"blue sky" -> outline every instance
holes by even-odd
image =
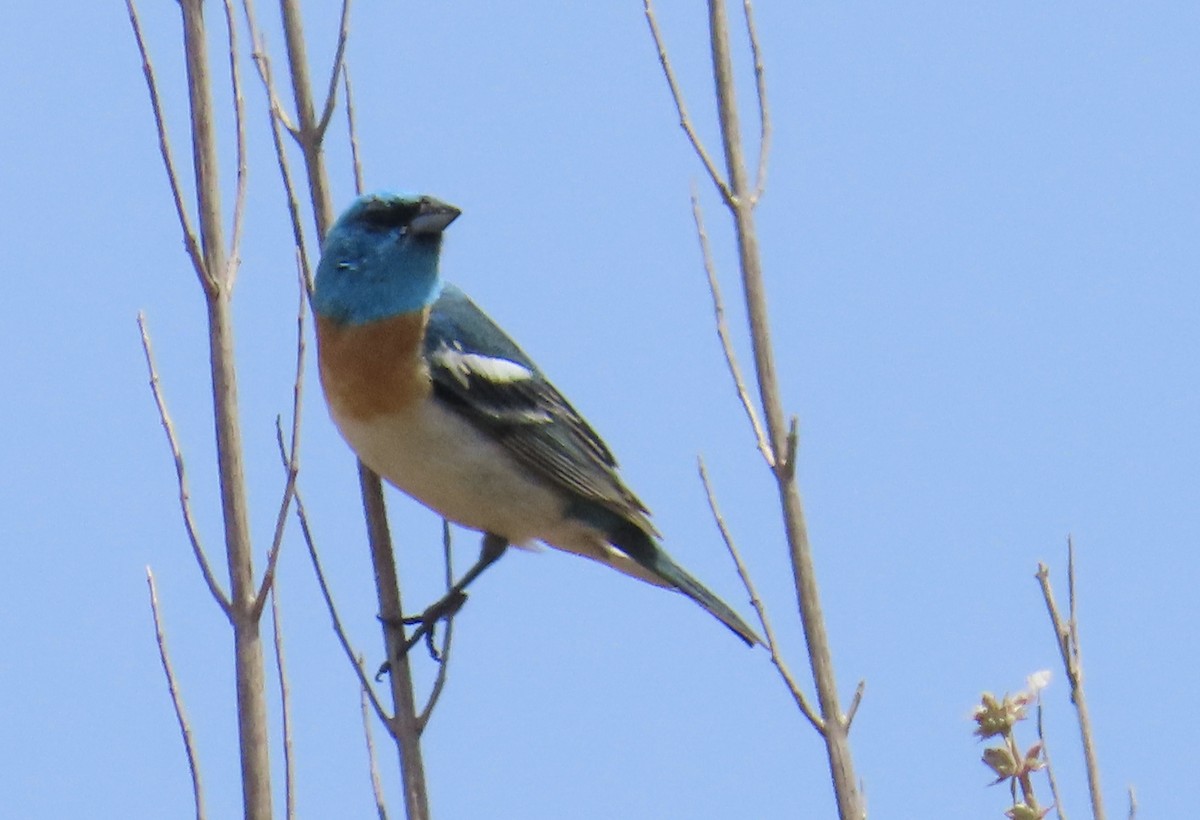
[[[868,682],[852,742],[872,816],[1000,817],[1005,794],[989,788],[968,715],[982,690],[1017,690],[1028,673],[1050,667],[1048,739],[1073,817],[1087,810],[1068,692],[1032,572],[1046,559],[1063,594],[1065,536],[1077,540],[1085,663],[1110,813],[1123,814],[1125,785],[1135,784],[1145,816],[1186,817],[1195,746],[1200,517],[1200,92],[1200,8],[1189,3],[1023,4],[758,4],[776,135],[759,225],[784,397],[801,421],[800,471],[841,688]],[[10,398],[0,403],[0,534],[8,547],[0,585],[7,649],[0,670],[8,742],[0,745],[0,790],[20,817],[179,817],[191,810],[186,769],[154,645],[142,571],[154,567],[175,664],[198,742],[211,817],[239,812],[229,632],[203,586],[179,524],[172,469],[147,387],[133,317],[146,311],[166,392],[188,459],[196,512],[216,565],[220,560],[203,308],[165,185],[140,68],[122,3],[85,4],[8,3],[0,16],[0,205],[11,289],[0,303],[0,370]],[[605,436],[681,562],[743,612],[750,610],[707,512],[694,464],[701,452],[798,677],[808,682],[773,491],[723,371],[687,199],[697,180],[746,366],[727,225],[679,128],[637,3],[459,3],[359,2],[350,49],[368,185],[428,191],[464,208],[449,236],[443,267],[513,335]],[[830,816],[832,803],[821,743],[791,706],[764,653],[751,652],[687,601],[561,554],[511,554],[483,579],[458,623],[450,682],[423,744],[437,817],[696,818]],[[281,489],[271,425],[289,404],[295,303],[291,241],[258,87],[246,63],[252,175],[235,315],[250,488],[260,565]],[[355,682],[338,649],[296,532],[289,530],[280,573],[303,817],[371,816]],[[300,479],[343,617],[372,664],[381,654],[352,457],[329,422],[310,366]],[[703,17],[690,3],[662,0],[659,15],[701,133],[716,152]],[[396,494],[390,498],[407,600],[421,606],[437,594],[439,521]],[[142,2],[180,163],[188,156],[176,5]],[[318,78],[332,53],[334,11],[312,2],[307,23]],[[353,195],[340,116],[327,154],[338,203]],[[394,756],[385,752],[382,771],[400,814]],[[457,534],[460,569],[474,556],[476,536]],[[225,130],[223,174],[232,203],[232,145]]]

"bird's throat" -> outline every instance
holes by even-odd
[[[363,324],[341,323],[318,314],[316,324],[320,376],[323,388],[336,421],[340,416],[364,421],[380,415],[400,412],[425,399],[432,389],[429,374],[422,357],[422,342],[428,318],[428,309]]]

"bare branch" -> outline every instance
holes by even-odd
[[[343,0],[342,5],[338,39],[322,114],[315,130],[315,139],[319,142],[323,140],[336,104],[336,94],[338,77],[344,66],[344,55],[348,36],[350,5],[350,0]]]
[[[1074,549],[1072,539],[1068,538],[1068,577],[1070,622],[1064,623],[1056,603],[1049,579],[1049,570],[1046,564],[1039,563],[1036,575],[1044,598],[1063,662],[1070,688],[1072,702],[1076,707],[1087,773],[1090,797],[1095,820],[1105,820],[1106,816],[1099,777],[1099,766],[1086,698],[1083,685],[1083,672],[1077,624],[1074,567]]]
[[[277,517],[275,529],[266,569],[255,600],[254,615],[256,620],[262,611],[266,596],[273,584],[278,558],[281,548],[287,515],[295,489],[298,471],[298,451],[305,354],[306,348],[304,319],[306,311],[305,271],[297,248],[297,275],[299,290],[297,317],[296,367],[293,386],[292,419],[289,454],[287,460],[285,486]],[[276,418],[277,429],[281,429],[281,421]]]
[[[323,135],[317,132],[317,128],[302,19],[298,1],[286,0],[280,3],[285,44],[297,121],[296,140],[303,154],[318,239],[322,240],[332,220],[332,207],[327,174],[321,151]]]
[[[274,649],[281,705],[285,788],[285,817],[289,820],[293,820],[295,816],[295,784],[293,760],[293,745],[290,692],[287,680],[282,638],[282,629],[279,611],[278,590],[273,584],[269,588],[270,593]]]
[[[343,76],[345,88],[347,123],[353,166],[356,195],[362,195],[364,187],[363,171],[359,149],[359,144],[356,126],[356,119],[354,103],[352,93],[352,85],[348,66],[343,66]]]
[[[359,462],[359,479],[379,602],[379,610],[387,658],[391,665],[390,682],[395,715],[387,725],[398,746],[404,797],[409,820],[429,820],[429,808],[409,660],[398,652],[404,641],[403,629],[396,627],[402,615],[400,591],[380,478]],[[313,96],[299,4],[294,0],[282,0],[280,4],[285,42],[299,132],[298,141],[303,153],[311,203],[319,241],[323,239],[334,219],[328,176],[321,149],[323,136],[314,113]]]
[[[166,679],[175,714],[180,730],[189,767],[192,785],[193,797],[197,820],[203,820],[205,813],[197,757],[193,739],[167,649],[165,635],[161,620],[155,582],[151,569],[147,565],[146,572],[150,602],[160,660]]]
[[[775,468],[775,458],[746,385],[730,339],[721,292],[697,194],[693,187],[691,198],[693,214],[712,300],[716,328],[728,368],[740,402],[748,418],[759,450],[769,467]]]
[[[1044,708],[1041,689],[1037,687],[1036,692],[1037,699],[1036,722],[1038,738],[1041,745],[1041,754],[1050,788],[1055,810],[1059,820],[1068,820],[1066,813],[1063,809],[1063,805],[1054,769],[1046,740],[1043,720]]]
[[[377,755],[370,723],[370,712],[368,708],[367,690],[360,688],[360,705],[364,735],[367,751],[372,791],[375,801],[379,820],[387,820],[387,813],[386,800],[380,775]],[[360,655],[357,659],[357,664],[361,667],[364,663],[364,658]]]
[[[1128,820],[1136,820],[1138,807],[1137,802],[1135,788],[1132,785],[1128,787],[1129,809],[1128,816]]]
[[[666,50],[665,43],[657,23],[651,0],[643,0],[645,17],[656,46],[658,57],[678,113],[680,124],[697,155],[701,160],[710,178],[726,203],[732,206],[734,194],[729,185],[721,176],[714,162],[697,135],[685,105],[682,93]]]
[[[865,680],[860,680],[857,686],[850,706],[845,717],[845,723],[847,730],[849,730],[860,705],[865,691]]]
[[[765,69],[753,15],[751,0],[743,0],[743,8],[748,35],[750,42],[756,82],[756,94],[760,118],[760,141],[758,155],[758,164],[755,183],[755,190],[751,197],[751,204],[756,205],[764,193],[771,137],[771,124],[766,92]]]
[[[417,716],[418,733],[423,733],[435,706],[440,698],[447,679],[453,629],[454,614],[445,619],[440,650],[437,654],[439,659],[437,674],[426,705]],[[449,521],[443,518],[442,525],[444,566],[445,572],[444,581],[448,594],[454,587],[451,532]]]
[[[405,650],[406,638],[402,623],[403,607],[380,478],[359,461],[359,478],[379,604],[379,616],[390,669],[389,677],[395,716],[389,727],[398,748],[401,761],[401,774],[406,807],[410,820],[427,820],[430,816],[410,660]]]
[[[725,182],[708,160],[705,164],[732,216],[759,397],[778,490],[798,608],[820,710],[822,731],[840,817],[857,819],[865,816],[848,737],[848,723],[840,707],[832,653],[824,620],[801,494],[795,478],[794,459],[788,455],[791,445],[771,340],[767,295],[754,217],[756,192],[748,180],[738,111],[725,0],[707,0],[710,47],[719,126],[725,162]],[[652,34],[681,118],[686,119],[661,38],[650,10],[650,0],[643,0]],[[762,84],[760,120],[766,111],[765,88]],[[747,17],[747,26],[753,29],[753,18]],[[754,56],[761,63],[761,53]]]
[[[181,513],[192,550],[211,594],[227,617],[232,618],[231,604],[213,573],[201,544],[191,506],[184,459],[161,390],[159,377],[154,360],[144,314],[139,312],[137,320],[148,371],[150,388],[158,411],[160,422],[166,434],[175,466]]]
[[[127,11],[142,61],[142,66],[154,115],[160,151],[183,235],[185,248],[199,281],[206,291],[210,291],[213,285],[206,269],[195,230],[192,226],[184,201],[177,172],[173,161],[167,129],[153,68],[133,0],[126,0]]]
[[[335,633],[346,655],[380,720],[387,726],[391,726],[391,720],[371,685],[367,675],[358,661],[358,656],[350,643],[348,636],[337,612],[314,542],[300,491],[297,486],[293,492],[296,513],[322,595],[330,615]],[[282,427],[277,425],[276,433],[278,452],[286,470],[288,465],[288,456],[284,441]]]
[[[276,92],[270,67],[269,53],[257,22],[252,0],[241,0],[252,42],[252,58],[267,95],[271,114],[293,138],[298,140],[298,130],[287,115]]]
[[[254,14],[252,0],[243,0],[243,8],[254,45],[253,59],[269,101],[269,115],[273,145],[285,192],[295,245],[301,261],[307,294],[311,297],[313,286],[311,266],[307,252],[298,196],[288,161],[282,131],[287,130],[295,139],[299,134],[287,118],[276,92],[268,54]]]
[[[765,634],[766,644],[773,663],[800,710],[818,732],[825,734],[825,723],[808,702],[781,655],[770,620],[754,586],[748,571],[717,504],[715,496],[703,459],[698,457],[699,471],[709,506],[724,543],[735,563],[739,575]]]
[[[227,26],[227,34],[229,42],[229,59],[235,119],[237,167],[236,174],[236,189],[232,228],[232,238],[223,278],[229,288],[233,287],[240,261],[239,254],[243,226],[247,179],[247,156],[244,120],[245,105],[242,89],[234,12],[231,0],[224,0],[223,4]]]

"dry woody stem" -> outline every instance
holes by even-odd
[[[228,596],[221,592],[203,554],[188,508],[182,463],[159,391],[143,323],[143,339],[155,397],[175,457],[186,529],[206,582],[232,625],[244,816],[256,820],[269,818],[272,812],[263,649],[260,627],[261,607],[254,578],[239,417],[231,303],[245,199],[246,151],[238,49],[231,2],[223,2],[236,129],[237,180],[233,213],[233,241],[227,249],[223,236],[217,144],[207,36],[201,0],[180,0],[189,107],[198,232],[188,215],[165,126],[165,118],[149,54],[133,0],[125,0],[130,22],[142,62],[163,161],[188,255],[203,290],[207,308],[214,421],[225,547],[230,583]]]
[[[758,166],[754,183],[748,178],[737,106],[725,0],[708,0],[709,41],[725,170],[722,174],[699,137],[688,112],[651,1],[643,0],[645,16],[682,129],[732,218],[762,418],[761,424],[729,342],[719,290],[698,205],[693,197],[693,211],[714,304],[717,330],[738,397],[746,412],[756,443],[776,482],[802,624],[819,705],[819,715],[810,708],[780,661],[773,638],[767,637],[776,666],[800,708],[825,741],[839,816],[844,820],[859,820],[864,814],[848,738],[850,722],[859,705],[863,688],[860,684],[847,715],[840,708],[831,650],[825,628],[801,496],[795,477],[795,455],[798,439],[796,419],[787,420],[780,393],[769,329],[768,304],[753,212],[764,190],[771,129],[763,58],[749,0],[743,0],[743,14],[754,66],[759,119]],[[746,582],[749,578],[726,531],[721,532]],[[755,605],[767,631],[761,603]],[[752,600],[758,600],[747,582]]]
[[[288,116],[277,92],[265,43],[255,17],[252,0],[242,0],[254,47],[254,62],[267,94],[274,143],[296,242],[310,295],[312,283],[296,186],[289,167],[282,133],[286,131],[300,150],[304,162],[318,245],[333,220],[333,207],[322,148],[335,107],[339,76],[344,79],[348,97],[350,88],[345,66],[345,53],[349,30],[350,1],[343,0],[337,42],[318,118],[313,94],[299,5],[295,0],[280,0],[286,54],[295,107],[295,118]],[[359,463],[360,484],[379,599],[379,609],[390,672],[394,715],[389,717],[376,697],[342,630],[323,577],[321,583],[341,643],[377,714],[398,745],[408,819],[422,820],[430,815],[419,737],[423,722],[416,710],[411,671],[407,658],[396,653],[406,640],[400,623],[401,601],[380,479]],[[352,106],[346,106],[358,188],[362,184]],[[315,567],[320,567],[306,521],[301,524]],[[297,496],[297,514],[303,518],[304,512]]]
[[[1064,621],[1058,608],[1049,579],[1049,569],[1045,563],[1039,563],[1036,575],[1045,601],[1069,684],[1072,702],[1076,707],[1085,761],[1090,797],[1095,820],[1105,820],[1106,816],[1100,782],[1099,766],[1090,716],[1083,684],[1083,670],[1078,629],[1074,550],[1073,540],[1068,536],[1068,576],[1069,620]]]
[[[205,816],[203,793],[201,786],[198,759],[190,725],[187,719],[177,681],[168,654],[165,635],[160,612],[156,586],[152,570],[147,566],[146,573],[150,605],[159,655],[177,721],[180,731],[189,768],[193,793],[193,802],[197,820],[203,820]]]

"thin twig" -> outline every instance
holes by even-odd
[[[765,70],[753,15],[751,0],[743,0],[743,9],[750,43],[756,82],[756,91],[760,120],[760,140],[754,192],[750,201],[756,205],[764,192],[771,137],[771,123],[766,93]]]
[[[271,114],[293,138],[298,140],[298,130],[287,115],[278,96],[271,76],[269,52],[265,44],[265,40],[258,26],[252,0],[241,0],[252,42],[252,58],[268,97]]]
[[[1043,717],[1044,709],[1041,689],[1036,689],[1037,703],[1036,718],[1037,732],[1041,750],[1041,754],[1050,788],[1056,814],[1060,820],[1069,820],[1064,810],[1054,769],[1046,741]]]
[[[235,119],[237,169],[236,174],[236,188],[232,227],[232,237],[223,277],[227,288],[233,287],[240,261],[239,255],[242,232],[247,183],[247,155],[244,119],[245,104],[242,90],[235,22],[232,0],[224,0],[224,8],[227,26],[227,34],[230,46],[229,61]]]
[[[1128,816],[1128,820],[1136,820],[1138,807],[1137,802],[1135,788],[1132,785],[1128,787],[1129,809]]]
[[[349,30],[349,19],[351,0],[343,0],[339,28],[339,33],[322,114],[315,130],[315,139],[319,142],[323,140],[336,105],[337,80],[343,68],[345,51]]]
[[[659,29],[651,0],[643,0],[645,17],[656,46],[658,57],[668,83],[679,118],[680,124],[697,155],[701,160],[710,178],[726,203],[732,205],[734,195],[729,185],[721,176],[712,158],[708,153],[696,132],[686,108],[682,93],[667,54],[664,40]]]
[[[348,65],[343,65],[343,77],[345,88],[347,123],[353,166],[356,195],[362,195],[364,188],[363,171],[360,154],[356,123],[355,109],[352,92],[352,85]]]
[[[278,597],[278,588],[272,584],[269,589],[271,605],[273,640],[281,707],[281,726],[283,738],[283,752],[285,787],[285,817],[289,820],[295,820],[295,787],[293,760],[293,743],[290,692],[287,680]]]
[[[127,11],[142,61],[143,72],[147,85],[156,126],[160,151],[183,236],[186,251],[201,284],[208,292],[212,287],[212,283],[207,273],[196,234],[187,211],[176,169],[173,161],[167,129],[152,64],[140,25],[140,20],[133,0],[126,0]]]
[[[847,730],[851,729],[852,724],[862,700],[865,690],[865,680],[860,680],[857,686],[849,708],[846,713],[845,722]]]
[[[307,294],[311,297],[313,289],[313,279],[305,239],[298,198],[287,157],[282,130],[286,130],[295,138],[297,133],[284,112],[276,91],[268,53],[255,17],[252,0],[243,0],[243,8],[254,45],[253,60],[269,100],[269,115],[273,145],[285,192],[289,216],[292,226],[294,243],[301,260]]]
[[[423,734],[434,708],[440,698],[447,679],[453,630],[454,614],[445,619],[440,650],[437,654],[439,659],[438,669],[435,680],[426,704],[417,717],[418,732]],[[451,531],[449,521],[443,518],[442,524],[444,569],[444,582],[448,594],[454,586]]]
[[[295,510],[303,538],[307,547],[323,598],[331,618],[334,631],[344,652],[360,681],[360,685],[364,688],[379,719],[387,726],[391,726],[391,720],[371,685],[368,676],[358,661],[358,655],[350,644],[349,638],[337,612],[332,595],[317,552],[300,491],[298,487],[293,492]],[[277,425],[276,433],[278,451],[283,465],[287,468],[288,457],[284,441],[282,427]]]
[[[192,785],[193,797],[197,820],[203,820],[205,814],[198,762],[190,725],[186,716],[182,700],[167,649],[165,635],[160,615],[155,581],[151,569],[147,565],[146,572],[150,602],[160,660],[167,682],[168,688],[178,725],[180,730],[189,767]]]
[[[825,723],[808,702],[779,651],[773,628],[730,531],[719,509],[703,459],[698,457],[699,471],[710,509],[725,545],[734,561],[739,575],[765,634],[766,644],[773,663],[800,710],[818,732],[824,734]]]
[[[713,306],[717,334],[721,344],[725,359],[739,399],[751,426],[759,450],[769,467],[774,468],[775,458],[744,379],[734,351],[725,316],[725,310],[713,259],[697,193],[693,188],[691,196],[692,210]]]
[[[232,618],[231,602],[221,588],[208,561],[200,540],[196,523],[192,512],[185,463],[161,389],[144,314],[139,312],[137,320],[149,376],[149,384],[158,411],[160,422],[166,434],[176,470],[180,507],[187,534],[195,557],[211,594],[227,617]]]
[[[378,760],[371,727],[370,712],[368,708],[367,690],[360,688],[360,706],[364,735],[368,757],[369,771],[373,794],[375,801],[379,820],[388,820],[386,801],[378,765]],[[357,659],[357,664],[361,667],[364,663],[364,658],[360,655]]]
[[[256,619],[261,614],[267,594],[273,584],[278,557],[281,549],[288,511],[294,494],[299,467],[298,454],[306,345],[305,336],[306,293],[302,262],[297,249],[297,273],[299,288],[297,317],[296,367],[293,385],[292,418],[289,454],[287,460],[285,486],[278,513],[272,543],[268,555],[267,565],[255,602],[254,614]],[[281,427],[281,421],[276,418],[277,427]]]

